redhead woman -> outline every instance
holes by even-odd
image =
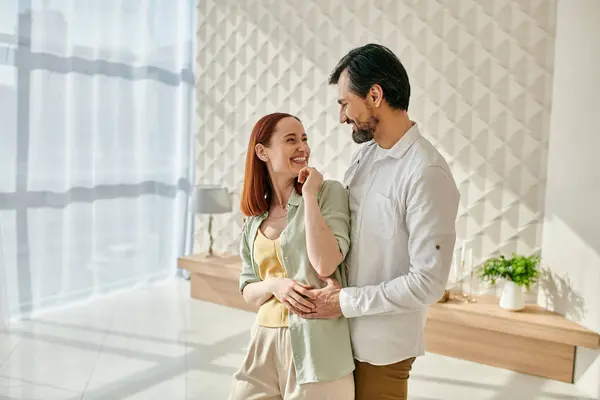
[[[325,181],[318,171],[309,167],[310,149],[306,133],[300,119],[288,114],[276,113],[260,118],[252,131],[247,152],[245,176],[241,201],[241,210],[246,217],[240,248],[243,265],[240,280],[240,290],[246,302],[260,306],[251,334],[250,345],[243,365],[234,375],[230,400],[354,400],[353,361],[347,319],[302,319],[297,314],[308,312],[314,307],[310,300],[322,289],[340,282],[345,285],[344,259],[350,244],[350,216],[347,190],[337,181]]]

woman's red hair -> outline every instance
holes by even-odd
[[[246,216],[258,216],[268,210],[271,203],[273,190],[266,164],[266,163],[259,159],[255,150],[257,144],[261,144],[268,147],[278,122],[285,118],[290,117],[300,121],[297,117],[286,113],[273,113],[262,117],[255,125],[252,131],[247,150],[244,179],[240,204],[242,213]],[[301,194],[301,185],[297,181],[295,187],[298,194]]]

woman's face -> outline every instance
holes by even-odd
[[[270,174],[272,174],[294,178],[298,176],[301,169],[308,165],[310,154],[310,148],[307,142],[308,139],[303,126],[299,121],[291,117],[286,117],[279,121],[276,126],[270,141],[266,146],[259,144],[256,147],[256,153],[258,157],[266,163]]]

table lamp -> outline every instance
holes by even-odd
[[[210,214],[208,227],[209,239],[209,243],[208,258],[213,256],[213,248],[214,239],[212,235],[212,230],[213,214],[218,214],[227,213],[232,211],[232,205],[230,195],[226,188],[215,186],[196,186],[196,214]]]

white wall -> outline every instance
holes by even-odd
[[[475,259],[480,260],[497,251],[530,253],[540,248],[543,216],[553,60],[555,1],[467,0],[456,1],[308,0],[253,0],[241,1],[201,0],[198,9],[198,116],[197,183],[222,184],[233,190],[236,207],[243,178],[245,151],[253,124],[266,113],[284,111],[296,114],[304,121],[313,151],[313,162],[328,178],[341,179],[354,147],[348,128],[337,124],[336,89],[327,86],[327,77],[341,57],[352,48],[373,41],[389,46],[406,66],[412,85],[410,115],[447,158],[460,188],[462,197],[457,226],[459,243],[465,238],[473,248]],[[236,213],[215,218],[215,249],[236,251],[242,216]],[[207,249],[206,218],[198,218],[195,251]]]
[[[600,35],[600,0],[562,0],[557,11],[555,1],[465,0],[458,1],[302,0],[201,0],[198,9],[198,113],[197,182],[221,184],[232,189],[237,206],[243,175],[247,141],[254,122],[267,112],[286,111],[300,115],[306,125],[313,149],[314,162],[329,178],[340,179],[354,147],[347,129],[338,125],[335,89],[326,87],[327,76],[341,56],[354,47],[370,42],[386,44],[398,55],[407,68],[413,88],[410,114],[448,159],[462,194],[458,223],[459,240],[468,240],[478,261],[497,251],[528,253],[543,247],[544,263],[551,268],[542,281],[541,302],[596,331],[600,331],[600,170],[598,166],[600,94],[600,50],[594,42]],[[578,385],[592,396],[599,395],[600,367],[596,351],[579,351],[577,369]],[[215,220],[216,249],[236,251],[241,224],[239,211]],[[205,218],[198,219],[195,251],[206,249]],[[559,26],[554,55],[556,14]]]
[[[600,2],[596,0],[562,0],[558,2],[555,54],[554,81],[550,135],[545,219],[542,248],[543,262],[549,271],[542,282],[541,303],[559,312],[593,330],[600,333],[600,90],[600,23]],[[577,354],[576,378],[578,386],[588,395],[600,398],[600,352],[582,349]]]

